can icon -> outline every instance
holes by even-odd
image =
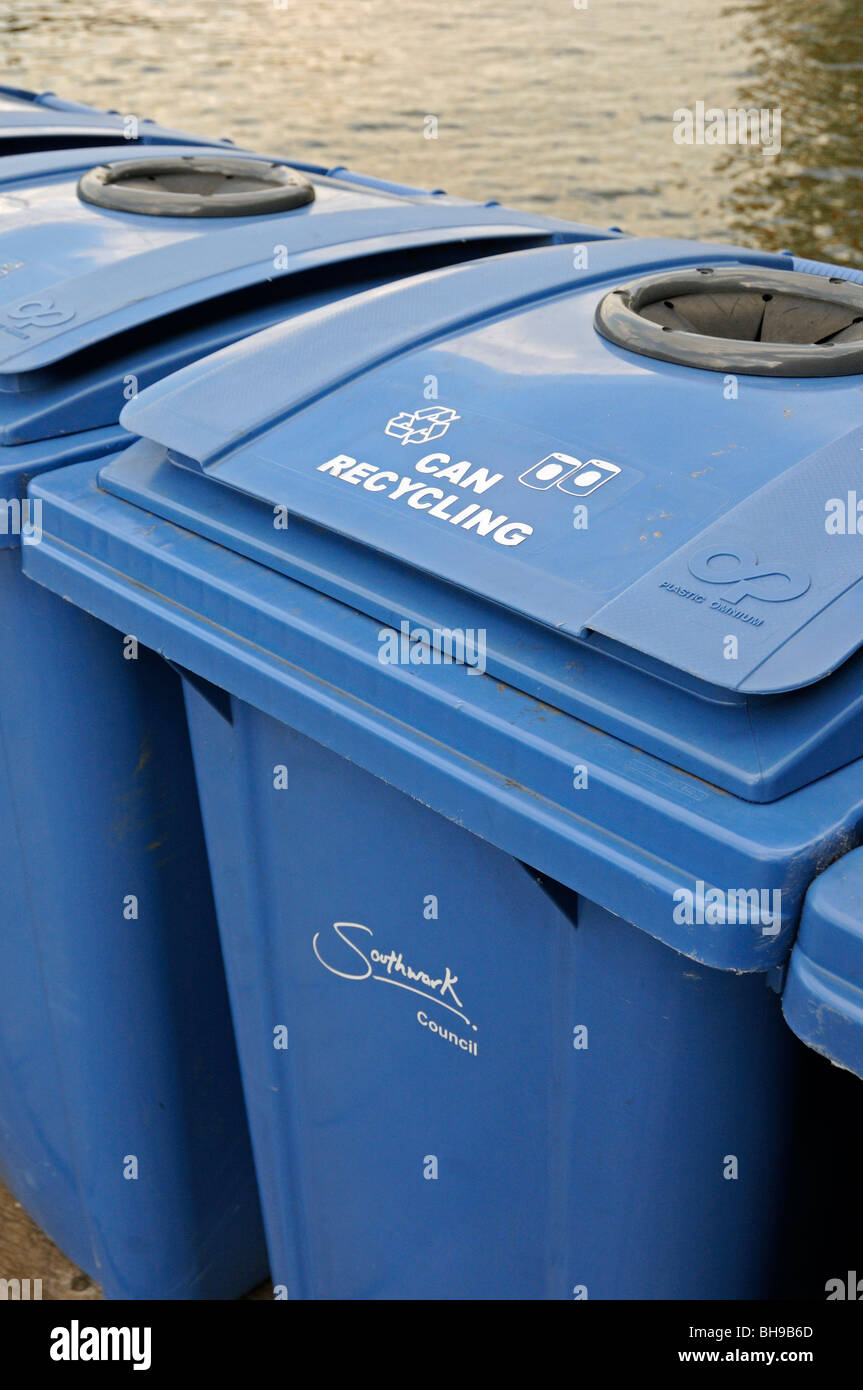
[[[553,453],[532,466],[520,475],[519,481],[527,486],[537,490],[547,490],[559,484],[564,479],[585,467],[579,459],[562,453]]]
[[[519,481],[536,490],[548,490],[554,487],[577,497],[586,497],[603,484],[621,472],[620,467],[604,460],[590,459],[586,463],[564,453],[556,452],[547,456],[520,475]]]
[[[586,497],[621,472],[620,466],[601,459],[590,459],[573,474],[567,473],[557,484],[562,491],[578,497]]]

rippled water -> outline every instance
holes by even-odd
[[[54,0],[50,5],[22,0],[0,11],[4,80],[237,140],[255,147],[331,164],[342,163],[387,177],[651,234],[717,238],[863,265],[863,7],[860,0],[748,0],[585,0],[476,0],[313,0],[244,0]],[[717,108],[745,105],[782,111],[782,148],[774,157],[755,147],[675,144],[673,113],[698,101]],[[437,139],[426,138],[430,115],[437,118]]]

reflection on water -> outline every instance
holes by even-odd
[[[588,0],[586,9],[566,0],[468,0],[456,9],[439,0],[225,0],[17,0],[0,18],[6,81],[61,94],[327,164],[344,163],[395,179],[623,227],[635,233],[735,240],[863,264],[861,80],[863,65],[860,0],[719,0]],[[720,109],[744,104],[783,110],[782,151],[776,158],[754,148],[675,144],[673,113],[698,101]],[[429,114],[438,117],[437,139],[426,138]]]
[[[742,152],[723,172],[731,178],[730,225],[743,239],[774,249],[789,247],[802,254],[851,263],[863,263],[863,9],[859,0],[821,0],[816,4],[801,4],[794,0],[748,0],[749,20],[743,36],[753,55],[754,78],[742,85],[740,95],[744,105],[781,105],[785,130],[782,159],[764,162],[751,151]]]

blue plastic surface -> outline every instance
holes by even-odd
[[[863,849],[855,849],[832,865],[812,883],[806,897],[798,936],[791,957],[783,999],[784,1014],[791,1027],[808,1045],[863,1078]]]
[[[52,92],[37,93],[9,86],[0,86],[0,155],[22,154],[42,149],[115,144],[120,146],[177,144],[181,143],[232,148],[232,141],[208,139],[165,127],[147,118],[139,118],[112,111],[104,111],[58,97]]]
[[[212,487],[182,528],[104,491],[99,482],[104,467],[98,461],[53,472],[30,485],[30,496],[43,502],[43,538],[23,550],[24,571],[183,667],[325,744],[548,875],[704,964],[741,971],[766,971],[787,957],[806,887],[823,863],[852,844],[863,821],[863,789],[859,759],[770,805],[743,801],[496,679],[450,663],[381,663],[381,623],[231,549],[230,513],[237,543],[255,523],[248,499]],[[699,909],[699,881],[702,894],[711,886],[762,890],[780,910],[776,923],[725,925]],[[192,533],[214,520],[202,503],[210,500],[220,529],[218,544]],[[675,892],[682,887],[692,894],[693,920],[675,911]],[[143,445],[128,450],[109,467],[133,466]],[[579,767],[588,775],[589,796],[572,786]]]
[[[122,423],[140,439],[121,454],[52,472],[28,487],[43,506],[43,540],[24,549],[25,574],[163,655],[181,670],[275,1283],[291,1298],[767,1297],[777,1289],[778,1232],[799,1163],[792,1130],[803,1052],[784,1023],[778,991],[808,887],[823,867],[861,840],[863,783],[853,548],[828,546],[819,487],[849,484],[863,429],[859,381],[740,380],[629,356],[595,334],[592,311],[610,286],[663,264],[792,263],[731,247],[600,239],[585,250],[555,245],[435,271],[300,315],[163,380],[126,407]],[[386,627],[482,631],[486,668],[443,661],[442,635],[425,634],[385,661]],[[735,545],[744,593],[689,624],[684,589],[710,586]],[[488,525],[456,531],[448,487],[457,501],[489,506]],[[732,622],[743,632],[734,663],[717,658]]]
[[[0,874],[10,884],[9,921],[0,940],[0,1169],[12,1190],[60,1246],[102,1283],[109,1297],[235,1297],[265,1276],[266,1260],[178,679],[142,648],[139,661],[125,661],[120,637],[20,577],[21,522],[38,530],[39,516],[20,511],[28,481],[60,466],[103,457],[129,439],[116,420],[128,396],[174,367],[263,326],[427,265],[488,253],[501,245],[577,239],[594,233],[544,219],[353,186],[349,177],[318,181],[311,207],[274,217],[193,221],[118,214],[81,202],[75,188],[83,170],[118,157],[114,148],[86,148],[7,157],[0,168],[0,468],[3,653],[0,686]],[[139,899],[141,920],[124,920],[123,903],[130,893]],[[139,1178],[124,1177],[126,1157],[138,1159]],[[122,158],[149,158],[148,149],[132,147]]]
[[[389,622],[399,614],[422,627],[487,629],[489,670],[533,694],[748,800],[773,801],[863,753],[860,638],[863,564],[854,538],[827,529],[827,502],[854,496],[863,434],[863,395],[859,378],[803,382],[742,378],[732,386],[721,375],[628,355],[595,333],[593,310],[611,285],[661,265],[745,261],[788,266],[788,258],[689,243],[618,240],[590,244],[588,264],[574,273],[570,247],[531,251],[435,272],[287,322],[173,375],[124,409],[126,428],[163,446],[163,456],[269,505],[288,504],[292,526],[275,535],[262,507],[260,525],[230,543]],[[110,466],[103,475],[105,487],[179,521],[186,504],[207,512],[203,489],[179,484]],[[422,392],[430,381],[450,421],[425,443],[404,440],[398,421],[427,406]],[[535,477],[551,461],[561,485]],[[205,534],[219,536],[216,520],[204,523]],[[582,491],[568,478],[592,477]]]
[[[114,1298],[236,1298],[266,1276],[267,1261],[178,677],[148,651],[126,661],[121,637],[22,577],[18,551],[0,551],[0,870],[5,885],[0,940],[0,1176],[43,1229]]]
[[[118,158],[115,151],[86,149],[5,159],[0,170],[0,206],[6,210],[0,241],[0,443],[15,444],[111,423],[132,393],[194,358],[265,326],[289,318],[300,295],[316,305],[424,268],[519,245],[583,240],[603,233],[555,220],[447,200],[404,197],[333,180],[316,179],[314,203],[276,216],[192,220],[108,212],[78,198],[77,179],[91,166]],[[149,159],[148,149],[130,149],[125,158]],[[194,153],[194,147],[178,146],[174,154]]]
[[[773,1288],[770,1263],[789,1164],[786,1123],[795,1081],[793,1041],[764,973],[789,950],[801,892],[825,856],[855,833],[863,815],[860,765],[844,769],[770,808],[741,802],[501,683],[454,666],[383,667],[378,660],[380,625],[348,607],[105,493],[95,463],[55,472],[30,488],[44,502],[46,536],[23,555],[28,574],[158,649],[188,671],[187,700],[276,1282],[295,1296],[566,1297],[583,1282],[593,1297],[764,1295]],[[312,938],[326,932],[336,970],[363,974],[363,962],[333,933],[335,920],[366,926],[414,970],[458,974],[462,1013],[478,1025],[477,1054],[428,1029],[410,992],[341,979],[317,961]],[[782,891],[782,930],[698,921],[699,883]],[[724,1183],[720,1163],[741,1146],[746,1154],[746,1184]],[[430,1005],[424,1014],[471,1043],[473,1028]],[[695,921],[674,921],[681,888],[696,902]],[[585,1056],[572,1048],[575,1027],[599,1028]],[[422,1175],[429,1156],[438,1158],[446,1189]],[[520,1183],[511,1153],[523,1151],[531,1181]],[[274,1029],[288,1028],[288,1053],[274,1049]],[[698,961],[756,973],[749,978],[704,968]],[[693,1259],[693,1229],[712,1258]],[[588,771],[588,787],[572,789],[577,768]],[[430,894],[438,900],[438,917],[423,915]],[[348,1169],[356,1182],[338,1194]],[[287,769],[287,792],[273,783]]]
[[[839,642],[826,640],[816,705],[762,705],[786,788],[763,777],[750,695],[701,672],[691,633],[655,615],[630,647],[596,628],[594,615],[715,521],[855,428],[856,384],[746,383],[725,421],[721,377],[629,358],[587,331],[599,296],[638,267],[759,257],[736,249],[622,241],[594,244],[575,278],[571,247],[529,251],[440,272],[319,309],[226,350],[143,393],[122,418],[142,438],[121,454],[49,473],[28,488],[43,505],[44,537],[23,551],[25,573],[122,632],[131,632],[181,670],[275,1283],[290,1298],[750,1298],[776,1292],[780,1226],[802,1154],[791,1140],[802,1058],[776,993],[809,883],[861,836],[863,760],[855,755],[851,690],[828,679]],[[475,468],[494,514],[546,527],[533,551],[467,532],[458,548],[434,518],[360,486],[385,469],[418,484],[467,459],[452,491]],[[381,658],[387,629],[420,615],[451,630],[476,622],[488,639],[487,669],[442,661],[442,637],[416,640],[393,661]],[[597,459],[609,470],[587,535],[566,542],[578,496],[536,469],[573,450],[561,480],[573,482]],[[831,617],[834,572],[823,556],[815,584]],[[801,413],[792,451],[774,426],[788,408]],[[699,467],[727,447],[732,461],[706,483]],[[710,782],[685,769],[690,756],[711,769]],[[743,463],[731,451],[731,429],[745,442]]]
[[[230,724],[191,683],[187,695],[267,1224],[274,1282],[295,1299],[658,1299],[760,1297],[776,1288],[775,1254],[791,1152],[795,1048],[763,975],[740,978],[694,965],[590,902],[563,893],[524,865],[368,773],[238,700],[230,703]],[[723,1155],[739,1158],[740,1181],[723,1180]],[[273,767],[288,767],[288,791],[273,791]],[[274,1029],[287,1027],[287,1049],[274,1048]]]

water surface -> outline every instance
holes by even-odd
[[[567,0],[314,0],[247,0],[243,3],[188,0],[21,0],[0,9],[3,80],[234,139],[241,143],[330,165],[342,163],[389,178],[625,228],[636,234],[716,238],[863,265],[863,6],[859,0],[730,0],[588,0],[584,9]],[[751,106],[782,111],[782,149],[774,158],[758,148],[676,145],[673,113],[700,100],[710,107]],[[426,138],[430,115],[437,120],[437,139]]]

